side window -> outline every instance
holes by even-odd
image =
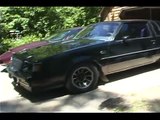
[[[147,26],[147,22],[130,22],[132,23],[127,23],[123,24],[123,25],[118,35],[117,34],[117,39],[121,39],[125,36],[128,36],[128,38],[134,38],[149,37],[150,35],[150,33]]]
[[[160,22],[152,22],[153,29],[155,30],[157,36],[158,35],[159,37],[160,33]]]
[[[125,36],[128,36],[129,35],[128,30],[128,24],[124,24],[120,30],[120,31],[117,36],[116,39],[120,40],[121,39]]]
[[[160,21],[155,22],[159,25],[157,26],[160,27]]]

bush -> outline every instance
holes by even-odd
[[[2,44],[1,42],[0,47],[0,54],[4,53],[5,52],[9,49],[10,46],[6,45],[8,44]]]
[[[29,35],[31,36],[26,36],[19,39],[4,39],[2,43],[1,41],[0,51],[0,55],[1,54],[5,52],[10,48],[13,48],[21,45],[30,43],[36,41],[40,41],[41,39],[41,38],[34,35]]]

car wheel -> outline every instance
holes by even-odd
[[[90,64],[80,64],[82,65],[77,65],[74,67],[73,68],[69,74],[67,79],[66,86],[67,90],[72,93],[81,93],[89,91],[95,89],[97,86],[98,85],[99,73],[97,69],[94,65]]]
[[[157,62],[156,60],[156,63],[159,67],[160,63],[160,58]]]

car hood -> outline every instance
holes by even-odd
[[[12,56],[12,55],[21,51],[22,51],[35,48],[37,47],[44,46],[52,43],[48,42],[49,41],[37,41],[35,42],[34,42],[27,44],[22,45],[14,48],[10,49],[4,53],[0,55],[0,64],[3,63],[9,63]]]
[[[37,61],[47,57],[53,56],[58,54],[61,53],[69,51],[76,49],[82,48],[85,47],[92,45],[97,44],[104,42],[105,41],[99,40],[94,40],[86,39],[82,39],[80,40],[73,40],[62,42],[58,42],[54,44],[51,44],[37,48],[31,49],[26,51],[20,52],[17,54],[15,55],[19,58],[24,59],[31,59],[32,57],[32,60]]]
[[[9,50],[13,52],[18,52],[24,50],[30,49],[38,47],[45,45],[51,44],[47,41],[35,41],[37,42],[33,42],[28,44],[26,44],[13,48]]]

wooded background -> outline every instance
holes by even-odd
[[[74,27],[85,26],[94,23],[99,22],[99,20],[98,16],[101,9],[101,7],[0,7],[0,29],[1,27],[0,34],[0,54],[1,54],[9,49],[17,46],[35,41],[37,41],[44,37],[52,34],[60,30]],[[20,36],[19,40],[14,39],[16,38],[11,37],[11,33],[10,35],[11,30],[14,31],[18,31]]]

